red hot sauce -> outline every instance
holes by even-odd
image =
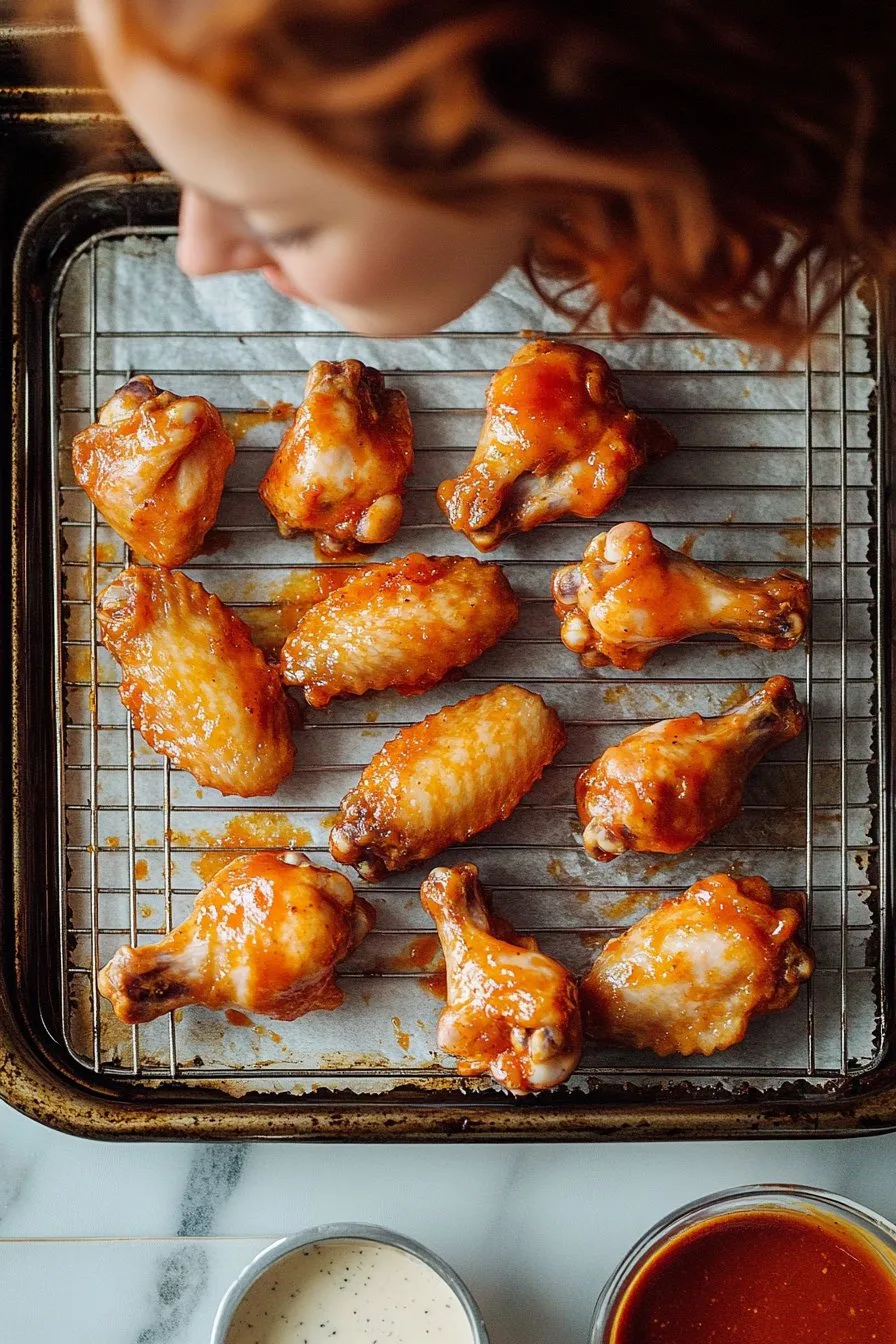
[[[758,1211],[721,1215],[678,1236],[651,1256],[625,1291],[607,1337],[608,1344],[896,1344],[896,1262],[888,1262],[863,1235],[835,1218],[784,1211]]]

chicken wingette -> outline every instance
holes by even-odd
[[[292,772],[295,752],[286,697],[277,673],[254,644],[247,626],[218,599],[182,572],[131,565],[101,592],[96,612],[102,641],[122,669],[119,696],[149,746],[192,774],[200,784],[245,797],[271,794]]]
[[[566,736],[557,714],[538,695],[513,685],[504,685],[446,708],[403,730],[383,746],[342,801],[328,842],[335,860],[354,866],[365,880],[374,882],[418,863],[508,817],[565,743]]]
[[[519,604],[499,566],[461,557],[429,557],[413,554],[389,563],[367,567],[322,601],[313,605],[286,640],[280,657],[283,681],[303,687],[307,703],[319,709],[334,697],[394,688],[405,694],[419,693],[439,683],[450,670],[466,666],[499,640],[518,620]]]

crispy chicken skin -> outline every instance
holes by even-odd
[[[647,726],[609,749],[579,775],[575,790],[585,849],[595,859],[607,861],[627,851],[675,854],[684,852],[730,822],[740,812],[744,785],[749,772],[771,749],[799,735],[805,725],[805,712],[789,679],[777,675],[743,704],[719,717],[706,719],[697,713]]]
[[[640,670],[658,649],[704,633],[720,632],[769,651],[789,650],[800,641],[809,619],[809,581],[784,569],[765,579],[729,578],[656,541],[646,523],[624,522],[595,537],[586,549],[581,562],[555,570],[552,589],[563,642],[587,669],[608,664],[627,670]]]
[[[404,484],[413,462],[413,434],[407,399],[401,391],[385,388],[382,373],[351,358],[337,364],[319,360],[309,372],[304,396],[258,489],[262,499],[276,520],[281,534],[288,537],[304,531],[312,531],[322,552],[334,556],[355,551],[361,546],[387,542],[396,534],[402,517]]]
[[[216,518],[227,472],[235,457],[235,447],[216,408],[201,396],[181,397],[157,388],[150,377],[139,375],[117,390],[101,408],[97,421],[76,435],[71,448],[75,478],[107,522],[131,548],[136,557],[166,567],[180,566],[197,553]]]
[[[539,951],[534,939],[518,939],[495,926],[487,894],[478,881],[478,868],[467,864],[433,869],[420,888],[422,905],[436,924],[447,967],[447,1005],[439,1019],[438,1042],[440,1050],[460,1058],[459,1073],[470,1076],[487,1073],[514,1095],[556,1087],[568,1078],[581,1058],[582,1028],[575,977],[564,967]]]
[[[198,895],[191,915],[159,942],[137,948],[122,946],[98,975],[98,992],[110,1001],[117,1017],[125,1023],[142,1023],[194,1003],[213,1009],[241,1009],[288,1021],[314,1010],[338,1008],[344,996],[335,983],[335,968],[362,940],[374,923],[374,912],[342,874],[312,865],[303,854],[287,852],[242,855],[224,867]]]
[[[527,342],[492,379],[486,396],[486,418],[472,462],[456,479],[443,481],[438,490],[438,501],[454,530],[462,532],[482,551],[492,550],[509,533],[525,532],[568,513],[585,518],[597,518],[625,493],[632,472],[675,448],[675,440],[661,425],[626,408],[618,380],[602,356],[574,344],[541,339]]]
[[[354,866],[363,878],[371,883],[423,861],[508,817],[564,744],[567,737],[556,713],[537,695],[515,685],[504,685],[446,708],[401,731],[375,755],[352,790],[343,799],[328,844],[335,860]]]
[[[295,753],[286,699],[276,671],[252,642],[248,627],[214,596],[184,573],[132,565],[115,578],[99,596],[97,615],[102,642],[123,669],[119,696],[148,744],[194,776],[200,784],[245,797],[271,794],[292,771]]]
[[[281,673],[285,682],[303,686],[307,702],[315,708],[324,707],[334,696],[353,695],[392,687],[407,695],[423,691],[439,683],[450,670],[466,666],[494,644],[517,622],[520,606],[499,566],[461,557],[428,557],[413,553],[393,562],[369,567],[353,577],[329,597],[311,607],[285,642],[281,657]]]
[[[721,872],[697,882],[682,895],[669,900],[603,947],[580,985],[588,1032],[602,1043],[653,1050],[657,1054],[711,1054],[741,1042],[753,1015],[786,1009],[815,968],[813,954],[794,939],[802,918],[796,908],[776,908],[771,888],[762,877],[733,878]]]

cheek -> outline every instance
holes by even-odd
[[[370,335],[385,336],[431,331],[455,318],[485,294],[522,252],[522,234],[519,225],[492,225],[479,228],[446,226],[441,221],[422,227],[396,216],[371,229],[325,235],[306,250],[283,250],[277,260],[297,290],[316,306],[328,311],[348,328]]]
[[[329,304],[352,307],[363,307],[380,303],[398,290],[406,289],[410,279],[409,270],[417,270],[413,255],[400,240],[354,237],[332,237],[306,249],[284,249],[276,253],[278,263],[298,288],[321,306]]]

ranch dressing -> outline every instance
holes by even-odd
[[[373,1241],[342,1239],[324,1241],[301,1247],[274,1262],[251,1286],[237,1307],[226,1335],[226,1344],[364,1344],[472,1344],[473,1334],[464,1306],[440,1275],[418,1258],[397,1247]]]

